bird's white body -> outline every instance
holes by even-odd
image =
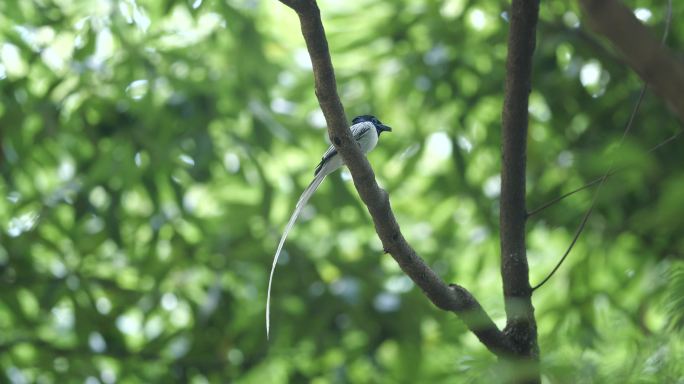
[[[337,152],[334,146],[331,145],[322,157],[321,162],[316,169],[314,174],[314,178],[310,184],[302,194],[286,226],[277,248],[270,273],[268,285],[266,308],[266,327],[267,337],[269,336],[270,324],[270,296],[273,276],[282,248],[287,237],[303,208],[326,176],[338,169],[344,164],[342,158]],[[392,129],[381,124],[378,120],[371,116],[367,116],[373,121],[360,121],[350,127],[353,137],[364,153],[367,153],[374,149],[378,142],[379,132]],[[379,124],[382,128],[378,128],[375,123]]]

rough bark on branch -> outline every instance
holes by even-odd
[[[377,185],[374,173],[367,159],[352,139],[342,104],[337,93],[335,76],[320,15],[320,11],[315,0],[280,0],[298,14],[302,31],[312,63],[317,97],[328,126],[329,137],[350,170],[354,184],[362,200],[366,205],[373,220],[376,231],[386,251],[394,258],[401,268],[438,308],[456,313],[487,348],[498,356],[509,356],[512,351],[507,339],[473,296],[464,288],[455,284],[447,285],[416,253],[403,236],[391,208],[388,194]]]
[[[510,339],[517,355],[534,361],[538,359],[537,330],[531,298],[532,292],[529,282],[529,272],[526,255],[525,232],[526,210],[525,206],[526,156],[527,127],[528,123],[528,96],[531,90],[532,57],[535,47],[536,30],[539,8],[539,0],[512,0],[509,34],[504,104],[502,116],[502,163],[500,211],[501,265],[507,325],[504,331]]]
[[[623,56],[626,62],[642,79],[678,116],[680,120],[684,123],[684,63],[674,58],[668,48],[663,46],[651,33],[634,15],[630,9],[617,0],[580,0],[579,2],[590,26],[597,32],[607,38]]]

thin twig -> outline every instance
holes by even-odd
[[[564,254],[556,265],[548,275],[538,284],[532,288],[532,292],[544,285],[555,273],[560,267],[572,250],[584,229],[588,220],[593,212],[600,190],[608,176],[612,171],[613,164],[614,160],[612,160],[608,169],[604,175],[600,178],[598,187],[594,193],[591,204],[582,219],[576,231],[572,241]],[[624,131],[617,148],[621,146],[626,136],[629,132],[632,126],[635,117],[641,105],[646,89],[646,85],[643,85],[639,97]]]
[[[679,130],[667,139],[658,144],[654,147],[649,150],[648,153],[653,152],[672,141],[679,137],[683,132],[684,134],[684,130]]]
[[[596,200],[598,195],[598,189],[593,197],[592,202],[589,208],[583,217],[569,246],[559,261],[548,275],[538,284],[531,289],[534,291],[544,285],[555,273],[560,267],[567,257],[573,248],[576,243],[586,224],[593,211]],[[605,176],[600,179],[599,189],[606,177]]]
[[[578,192],[585,190],[599,183],[603,177],[599,177],[578,188],[546,202],[543,204],[527,213],[528,218],[533,216],[566,198]],[[684,130],[680,130],[647,151],[646,153],[651,153],[656,151],[665,145],[679,137],[684,131]],[[607,175],[609,177],[628,168],[624,166],[614,170]]]
[[[531,211],[527,213],[527,218],[531,217],[537,214],[547,208],[576,193],[589,188],[594,185],[598,184],[604,178],[600,177],[595,179],[584,185],[572,191],[568,192],[545,203]],[[607,176],[611,176],[618,171],[615,171]]]
[[[560,267],[570,253],[584,229],[588,220],[594,209],[600,190],[608,176],[613,170],[614,158],[608,169],[601,179],[592,199],[591,205],[585,214],[576,232],[570,245],[560,260],[548,275],[538,284],[532,288],[532,292],[544,285],[555,273]],[[618,144],[617,148],[621,147],[625,138],[631,129],[636,116],[639,110],[648,86],[646,82],[642,87],[637,101],[633,109],[622,136]],[[668,7],[666,25],[661,44],[664,44],[669,32],[671,15],[672,1],[668,0]]]

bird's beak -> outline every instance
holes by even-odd
[[[388,126],[381,124],[380,127],[380,131],[386,131],[391,132],[392,130],[392,128]]]

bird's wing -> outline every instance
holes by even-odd
[[[374,129],[373,123],[362,122],[351,126],[352,135],[353,139],[357,142],[364,136],[372,129]],[[320,172],[322,168],[332,157],[336,156],[338,152],[332,144],[326,151],[323,155],[321,160],[315,169],[314,173],[315,177]]]
[[[355,124],[351,126],[352,135],[354,139],[354,140],[358,142],[361,138],[362,137],[369,133],[371,129],[375,129],[372,123],[367,122],[363,122],[361,123]]]
[[[294,225],[299,215],[309,199],[313,194],[327,175],[327,173],[319,173],[304,191],[299,200],[294,211],[289,220],[282,235],[275,254],[274,257],[272,266],[269,277],[267,294],[266,311],[266,328],[267,338],[269,337],[270,325],[270,302],[272,282],[276,265],[277,265],[278,260],[285,241],[290,231]]]
[[[322,168],[329,159],[333,157],[338,153],[336,149],[332,144],[326,151],[323,155],[321,160],[320,162],[315,169],[314,174],[314,176],[318,175]]]

